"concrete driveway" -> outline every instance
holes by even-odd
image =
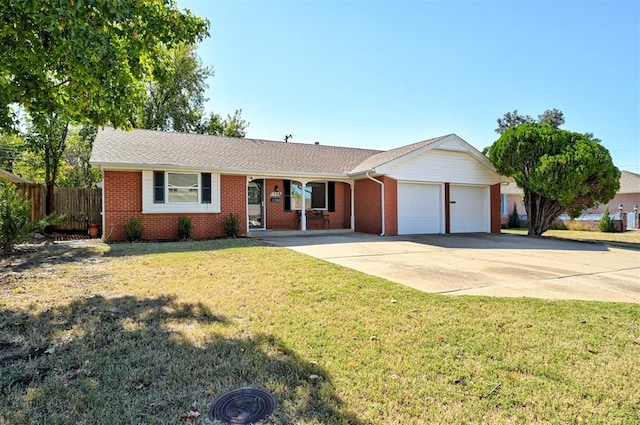
[[[427,292],[445,294],[592,300],[640,303],[640,250],[613,248],[597,244],[501,234],[424,235],[388,237],[357,233],[324,235],[282,236],[259,235],[270,243],[372,275],[377,276]]]

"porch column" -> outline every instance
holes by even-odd
[[[301,181],[302,195],[301,204],[301,231],[305,231],[307,230],[306,223],[306,201],[305,197],[306,189],[306,181],[302,180],[304,181]]]
[[[355,204],[354,199],[355,199],[354,192],[355,187],[354,182],[349,182],[350,188],[350,230],[355,231],[355,225],[354,204]]]

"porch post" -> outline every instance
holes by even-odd
[[[306,188],[306,181],[301,181],[302,195],[301,204],[301,231],[305,231],[307,230],[306,223],[306,202],[305,198]]]
[[[354,182],[349,182],[350,188],[350,202],[351,206],[350,207],[350,230],[354,231],[355,229],[355,223],[354,206],[355,202],[354,201],[355,197],[354,196],[354,191],[355,187]]]

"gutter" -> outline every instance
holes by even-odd
[[[381,216],[382,232],[379,236],[385,236],[386,231],[385,224],[385,204],[384,187],[384,183],[374,178],[369,175],[369,172],[375,170],[369,170],[365,172],[365,176],[369,179],[377,183],[381,186]]]

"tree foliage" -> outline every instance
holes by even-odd
[[[206,82],[207,78],[213,75],[212,69],[203,66],[194,46],[182,44],[172,49],[162,49],[162,66],[154,74],[154,78],[147,83],[147,90],[143,108],[138,117],[132,123],[134,127],[154,130],[206,134],[230,137],[244,137],[246,133],[247,122],[241,118],[242,109],[236,110],[233,116],[229,115],[224,119],[221,115],[213,113],[205,117],[204,105],[207,100],[204,96],[204,91],[208,86]]]
[[[223,119],[219,114],[210,114],[208,118],[204,119],[200,127],[196,132],[198,133],[205,134],[228,137],[244,137],[246,133],[246,128],[249,124],[241,118],[242,109],[237,109],[233,116],[227,114],[227,119]]]
[[[97,126],[87,124],[80,127],[74,127],[70,129],[63,156],[63,161],[60,166],[59,173],[55,181],[57,186],[66,187],[93,188],[95,184],[101,180],[101,174],[99,170],[92,168],[89,162],[92,150],[93,143],[97,133]]]
[[[0,168],[10,171],[13,171],[14,164],[19,158],[21,153],[23,140],[20,136],[14,133],[5,132],[5,133],[0,132]]]
[[[21,104],[30,115],[37,113],[63,113],[70,121],[127,126],[144,98],[145,90],[144,82],[158,66],[159,51],[166,46],[173,46],[181,42],[192,44],[206,36],[209,23],[187,11],[180,11],[173,0],[136,1],[132,0],[106,1],[4,0],[0,11],[0,119],[0,128],[15,127],[16,117],[12,109],[13,104]]]
[[[32,226],[30,217],[31,209],[29,201],[23,199],[20,193],[13,184],[5,182],[0,182],[0,247],[5,255],[12,252],[15,244],[23,242],[27,240],[32,231]]]
[[[517,110],[505,113],[503,117],[497,120],[498,128],[495,129],[496,133],[502,134],[510,128],[516,127],[523,124],[536,122],[549,125],[555,128],[558,128],[565,123],[563,112],[555,108],[545,111],[539,115],[537,121],[529,115],[520,115]]]
[[[31,116],[28,132],[25,138],[25,148],[29,152],[41,163],[44,171],[44,180],[46,191],[45,209],[47,215],[53,214],[55,210],[54,192],[55,182],[62,162],[66,144],[66,140],[69,130],[70,122],[66,117],[53,113],[36,113]]]
[[[562,212],[575,213],[612,199],[619,188],[620,171],[614,166],[608,150],[587,134],[577,133],[555,128],[550,125],[535,123],[527,123],[507,129],[489,150],[489,158],[500,174],[513,177],[519,187],[523,189],[525,208],[528,214],[530,235],[541,235]]]
[[[147,83],[145,100],[139,123],[134,123],[134,127],[164,131],[172,131],[190,133],[198,130],[203,114],[205,100],[203,91],[207,88],[206,79],[214,74],[212,69],[203,66],[195,50],[195,45],[181,44],[172,49],[162,49],[160,58],[161,66],[157,67],[153,80]]]

